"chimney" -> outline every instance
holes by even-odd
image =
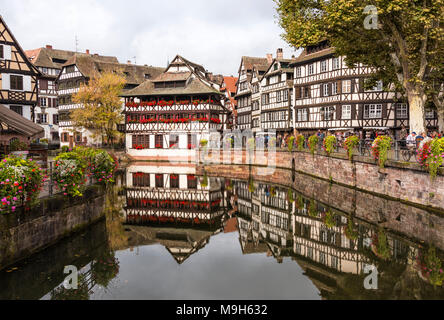
[[[276,57],[278,59],[283,59],[283,50],[282,48],[278,48],[277,50]]]
[[[53,49],[52,45],[46,45],[46,48],[49,49]]]
[[[266,55],[268,63],[271,64],[273,60],[273,58],[272,54],[268,54]]]
[[[89,56],[90,52],[89,49],[86,49],[86,54],[88,54]]]
[[[131,60],[128,60],[127,63],[129,65],[131,65]]]

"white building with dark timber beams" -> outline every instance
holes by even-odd
[[[146,81],[139,86],[121,96],[125,97],[126,143],[126,151],[129,156],[136,157],[191,157],[195,155],[195,149],[202,139],[208,139],[211,131],[222,131],[227,120],[227,111],[224,106],[225,96],[220,90],[220,85],[210,80],[212,76],[202,66],[189,61],[178,54],[169,65],[165,71],[155,78]]]
[[[364,85],[373,73],[372,69],[361,64],[349,68],[345,62],[345,58],[336,56],[334,49],[325,41],[316,45],[305,48],[301,55],[291,64],[294,68],[294,123],[295,129],[301,132],[311,133],[317,130],[346,131],[361,130],[365,131],[374,130],[388,130],[397,135],[402,127],[409,128],[409,109],[406,100],[402,98],[400,94],[396,94],[389,89],[385,90],[382,81],[370,89],[366,89]],[[426,124],[428,128],[433,129],[437,128],[437,116],[433,110],[427,110],[426,115]]]

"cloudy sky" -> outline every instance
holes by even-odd
[[[295,51],[281,39],[282,30],[277,24],[274,0],[91,0],[14,0],[0,0],[0,13],[24,49],[33,49],[50,44],[57,49],[76,50],[75,37],[78,37],[78,52],[89,48],[92,53],[117,56],[119,61],[136,60],[137,64],[146,64],[164,67],[176,54],[180,54],[192,61],[201,64],[211,72],[236,76],[241,56],[265,56],[268,52],[275,56],[277,48],[283,48],[285,57],[290,58]]]

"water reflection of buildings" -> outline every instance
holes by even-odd
[[[224,214],[227,204],[222,180],[218,178],[197,177],[195,166],[178,166],[158,163],[160,164],[134,164],[127,168],[126,181],[126,199],[125,218],[127,226],[127,230],[130,234],[129,245],[134,246],[157,243],[162,245],[169,251],[176,261],[180,264],[207,244],[211,236],[223,231]]]
[[[250,181],[232,181],[238,201],[239,238],[243,253],[266,253],[274,256],[280,264],[286,256],[296,261],[324,297],[330,297],[344,291],[345,279],[352,279],[363,289],[364,269],[366,265],[390,265],[391,269],[401,273],[415,265],[420,244],[405,239],[366,222],[351,218],[352,213],[341,212],[328,207],[328,205],[316,201],[279,186]],[[385,271],[385,278],[381,281],[390,282],[393,288],[398,277],[390,275]],[[386,250],[377,245],[378,236],[386,241]]]

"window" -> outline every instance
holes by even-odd
[[[135,149],[148,149],[149,147],[149,135],[133,135],[132,138],[132,148]]]
[[[296,68],[296,77],[299,77],[297,78],[301,77],[302,73],[301,71],[302,69],[300,66]]]
[[[332,256],[331,259],[331,267],[334,269],[338,269],[338,258],[334,256]]]
[[[163,149],[163,136],[161,135],[156,135],[155,138],[155,148],[159,149]]]
[[[282,92],[281,91],[277,91],[276,95],[277,93],[277,102],[281,102],[282,100]]]
[[[309,64],[308,67],[308,75],[310,75],[314,74],[314,64],[312,63],[313,64]]]
[[[48,81],[46,80],[39,80],[40,90],[48,90]]]
[[[42,124],[46,124],[47,122],[47,114],[45,114],[39,113],[41,114],[37,114],[37,123]]]
[[[304,121],[308,121],[308,113],[306,108],[302,109],[298,109],[297,112],[297,121],[299,122]]]
[[[77,133],[79,132],[75,133],[75,142],[77,143],[82,142],[82,133]]]
[[[283,101],[288,101],[288,90],[284,90],[283,93]]]
[[[190,189],[197,189],[197,177],[194,175],[187,175],[187,188]]]
[[[39,100],[40,106],[45,107],[47,106],[47,98],[39,98]]]
[[[143,173],[139,172],[137,173],[133,173],[133,186],[136,187],[150,187],[150,174],[148,173]]]
[[[408,118],[408,107],[406,103],[397,103],[396,106],[396,117],[399,119],[403,119]]]
[[[53,114],[53,123],[54,125],[58,125],[59,121],[58,116],[58,114]]]
[[[368,90],[369,91],[382,91],[383,89],[383,85],[382,81],[377,81],[374,87]]]
[[[23,90],[23,76],[11,75],[10,78],[10,89],[13,90]]]
[[[176,135],[173,134],[169,136],[169,148],[176,148],[176,150],[179,146],[179,137],[180,136]]]
[[[2,45],[0,45],[0,59],[4,59],[4,46]]]
[[[333,116],[335,109],[335,107],[321,107],[321,115],[323,119],[323,120],[327,121],[329,120],[333,120]]]
[[[338,57],[334,57],[336,58],[333,58],[332,63],[333,70],[336,70],[340,68],[339,62],[339,58]]]
[[[323,95],[321,96],[329,96],[329,84],[327,83],[323,84],[322,83],[323,89]]]
[[[66,67],[66,73],[74,73],[75,71],[75,66],[74,65]]]
[[[63,132],[65,133],[62,133],[61,138],[61,142],[69,142],[69,134],[67,132]]]
[[[435,112],[432,110],[425,110],[425,118],[428,119],[434,119],[435,117]]]
[[[342,92],[345,93],[351,93],[351,80],[346,80],[342,81]]]
[[[332,95],[337,95],[338,93],[338,84],[339,83],[335,82],[333,83],[332,84]]]
[[[155,177],[155,184],[156,188],[163,188],[164,186],[164,175],[162,174],[156,174]]]
[[[151,77],[151,75],[150,74],[146,74],[144,75],[145,79],[150,79]]]
[[[23,107],[21,106],[16,106],[12,105],[11,104],[10,109],[13,111],[23,116]]]
[[[262,97],[262,104],[267,105],[265,104],[269,104],[269,93],[265,94],[263,94]]]
[[[188,134],[187,137],[187,148],[190,149],[195,149],[196,145],[196,136],[191,134]]]
[[[326,263],[326,254],[322,252],[320,252],[319,257],[319,261],[320,263],[325,265]]]
[[[322,72],[326,72],[327,70],[327,61],[325,60],[323,61],[321,61],[320,67],[320,71]]]
[[[364,118],[381,118],[382,116],[382,105],[380,104],[371,104],[369,105],[364,105]]]
[[[351,119],[351,105],[343,105],[342,108],[342,119],[347,120],[347,119]]]
[[[170,188],[178,189],[179,187],[179,175],[175,174],[171,174],[170,177]]]

